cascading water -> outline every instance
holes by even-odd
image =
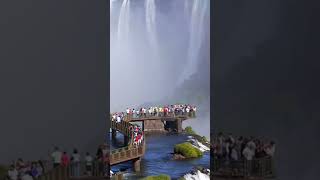
[[[128,41],[130,24],[129,25],[130,19],[130,0],[123,0],[122,6],[121,6],[119,18],[117,32],[117,36],[116,34],[117,40],[116,38],[117,48],[118,50],[123,47],[126,43]]]
[[[183,83],[183,82],[196,72],[197,68],[197,64],[201,46],[203,41],[204,35],[204,22],[205,16],[208,11],[209,4],[209,0],[194,0],[193,2],[192,9],[190,27],[189,47],[188,48],[187,63],[179,79],[179,84]],[[188,3],[187,0],[186,3]]]
[[[149,42],[153,52],[154,56],[157,57],[158,47],[156,32],[156,21],[155,23],[156,17],[156,9],[155,0],[147,0],[145,1],[146,17],[146,26],[148,37]]]
[[[117,0],[110,0],[110,11],[112,12],[114,8],[114,2]]]

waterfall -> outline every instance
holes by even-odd
[[[120,12],[119,18],[117,31],[116,38],[117,49],[119,50],[123,48],[123,46],[127,44],[126,42],[128,41],[129,33],[129,29],[130,23],[129,25],[130,19],[130,0],[123,0]]]
[[[205,26],[204,21],[207,10],[209,6],[208,4],[209,0],[194,0],[193,2],[191,15],[190,28],[189,44],[188,48],[187,57],[187,62],[182,74],[181,75],[179,80],[179,84],[183,83],[183,81],[187,79],[196,72],[197,68],[197,64],[201,47],[203,41],[204,35],[204,28]]]
[[[146,17],[146,26],[148,39],[154,55],[156,57],[158,56],[157,51],[158,53],[158,45],[156,33],[156,21],[155,23],[156,17],[156,9],[155,0],[147,0],[145,1]]]
[[[110,10],[111,14],[114,8],[114,2],[117,0],[110,0]]]

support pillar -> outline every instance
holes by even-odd
[[[182,120],[180,119],[176,119],[176,124],[177,132],[180,133],[182,132]]]
[[[145,126],[145,122],[147,121],[142,121],[142,131],[144,131]]]
[[[117,133],[115,129],[112,129],[112,139],[115,139],[116,137],[116,133]]]
[[[141,168],[140,165],[141,167],[141,158],[138,158],[133,161],[134,168],[134,172],[140,172]]]
[[[129,137],[124,135],[124,143],[126,146],[129,142]]]

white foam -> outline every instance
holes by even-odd
[[[194,174],[189,173],[185,175],[184,176],[185,179],[188,180],[210,180],[210,176],[201,172],[198,170],[196,170],[198,171]]]

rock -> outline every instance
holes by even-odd
[[[180,154],[173,154],[173,155],[172,159],[175,160],[183,160],[187,158]]]

